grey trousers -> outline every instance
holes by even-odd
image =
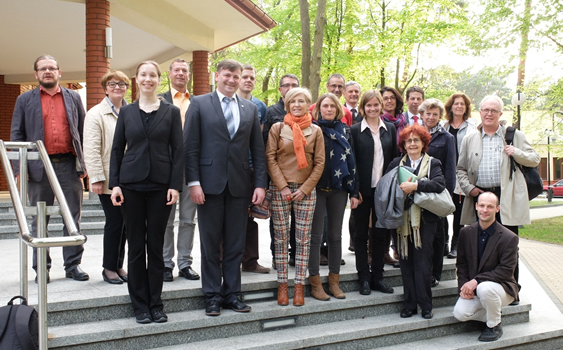
[[[192,254],[195,223],[195,217],[197,206],[191,199],[189,188],[184,182],[183,187],[179,199],[179,219],[177,243],[177,248],[178,252],[177,259],[178,268],[181,269],[191,266],[193,259]],[[165,267],[173,269],[175,265],[173,259],[175,251],[174,242],[174,223],[176,212],[176,203],[171,207],[171,212],[167,224],[164,238],[163,255]]]
[[[308,267],[310,276],[314,276],[319,275],[320,249],[323,233],[325,210],[327,214],[327,230],[328,260],[329,272],[335,274],[339,274],[342,251],[342,229],[344,213],[348,196],[347,192],[339,190],[332,190],[328,192],[321,190],[317,190],[317,200],[313,220],[311,234],[311,246]]]
[[[74,161],[69,161],[65,162],[55,163],[52,164],[65,197],[75,223],[80,230],[79,225],[83,195],[83,188],[81,180],[77,174]],[[31,206],[36,206],[37,202],[42,201],[46,202],[46,206],[52,206],[54,202],[54,194],[52,190],[45,171],[42,178],[39,182],[30,181],[28,185],[28,193],[29,201]],[[84,249],[83,245],[63,247],[63,251],[64,265],[66,270],[75,265],[80,264]],[[37,218],[35,215],[32,222],[32,236],[37,237]],[[37,251],[34,247],[32,265],[33,269],[37,269]],[[47,248],[47,268],[51,269],[51,257]],[[69,236],[67,227],[64,224],[63,231],[64,236]],[[51,217],[47,216],[47,225]]]

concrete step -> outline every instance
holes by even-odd
[[[96,210],[82,210],[81,218],[81,222],[105,222],[105,215],[102,209],[98,209],[100,210],[94,209]],[[7,226],[12,226],[17,225],[17,221],[14,213],[0,213],[0,227]],[[62,215],[52,215],[49,222],[50,224],[57,223],[62,223]],[[31,226],[32,217],[28,217],[28,222]]]
[[[370,315],[335,321],[322,324],[300,324],[295,328],[271,331],[267,333],[263,331],[248,335],[221,337],[221,333],[214,339],[201,341],[191,338],[184,339],[184,343],[174,346],[167,346],[157,345],[159,350],[222,349],[361,349],[378,348],[382,346],[394,346],[422,339],[432,339],[447,334],[457,334],[474,330],[475,324],[458,322],[451,314],[452,306],[434,308],[434,317],[430,320],[426,320],[417,315],[407,319],[401,319],[398,314]],[[521,305],[505,309],[503,318],[507,325],[527,322],[530,305]]]
[[[102,210],[102,208],[101,204],[98,199],[96,194],[92,196],[96,196],[95,198],[89,199],[84,199],[82,205],[82,210]],[[12,201],[10,200],[3,201],[5,200],[1,201],[0,202],[0,213],[14,213]],[[56,201],[55,200],[55,205],[58,205]]]
[[[274,299],[249,303],[253,309],[251,313],[243,314],[223,309],[220,317],[206,317],[202,305],[196,309],[176,312],[165,307],[169,317],[169,323],[144,326],[137,325],[133,317],[61,326],[49,327],[49,332],[53,337],[49,341],[49,349],[96,349],[105,348],[136,349],[146,349],[158,346],[180,344],[253,334],[259,334],[270,327],[276,328],[278,323],[286,321],[293,323],[298,328],[319,325],[323,326],[338,329],[338,323],[381,317],[391,320],[400,319],[398,315],[402,307],[403,297],[402,287],[396,287],[395,294],[386,294],[374,292],[369,296],[363,296],[356,292],[348,292],[346,299],[342,300],[320,301],[307,297],[304,307],[281,307]],[[451,315],[451,309],[457,299],[457,287],[455,281],[446,281],[433,290],[434,307],[438,309],[445,307]],[[520,317],[524,322],[529,307],[522,306],[517,309],[524,313]],[[259,292],[269,292],[270,288],[263,288]],[[245,297],[252,293],[246,292]]]
[[[81,222],[80,228],[81,232],[87,236],[90,235],[94,235],[103,234],[104,222]],[[14,225],[10,226],[0,226],[0,240],[7,239],[12,239],[19,238],[20,231],[18,225]],[[55,224],[51,224],[51,222],[48,226],[48,231],[50,236],[63,236],[63,223]]]
[[[82,299],[78,295],[74,296],[74,300],[69,300],[68,295],[63,301],[50,301],[48,305],[48,326],[58,326],[89,322],[112,320],[134,316],[132,311],[130,299],[127,290],[127,286],[121,286],[109,286],[115,291],[112,296],[89,297]],[[165,312],[179,312],[196,310],[202,314],[205,307],[205,300],[201,288],[189,288],[199,282],[183,280],[165,284],[165,289],[162,294]],[[249,281],[245,278],[242,285],[242,299],[251,305],[257,300],[262,301],[267,300],[272,301],[277,300],[277,280],[255,282]],[[448,302],[453,304],[457,298],[457,293],[455,281],[455,267],[451,264],[444,265],[443,282],[432,291],[445,298],[444,290],[454,294],[454,298],[449,298]],[[356,273],[345,273],[340,276],[340,287],[345,293],[358,294],[359,284]],[[387,284],[401,290],[401,283],[400,272],[397,268],[385,272],[385,280]],[[402,294],[397,292],[389,296],[394,303],[402,300]],[[59,293],[59,285],[50,284],[49,294]],[[324,275],[321,279],[324,284],[325,290],[328,290],[328,278]],[[305,295],[310,297],[310,287],[306,284]],[[381,295],[381,293],[373,291],[371,297]],[[173,290],[165,290],[169,287],[179,287]],[[99,286],[107,290],[108,286],[104,285]],[[294,290],[290,285],[290,296]]]
[[[406,344],[397,345],[376,349],[381,350],[424,350],[447,349],[473,350],[488,349],[532,350],[559,350],[563,349],[563,331],[560,324],[544,325],[540,327],[533,323],[525,323],[509,325],[505,323],[505,317],[503,314],[503,336],[497,341],[488,343],[479,341],[478,338],[481,333],[480,325],[466,333],[439,337],[417,341]]]

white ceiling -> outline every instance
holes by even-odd
[[[132,76],[136,66],[140,61],[151,59],[166,65],[174,58],[181,57],[187,60],[192,60],[192,52],[196,50],[215,51],[268,30],[262,25],[257,25],[252,14],[243,13],[224,0],[109,0],[113,35],[113,59],[110,60],[111,68],[121,70]],[[0,75],[5,75],[5,82],[17,84],[34,83],[33,62],[39,55],[48,54],[57,58],[62,74],[62,81],[85,81],[85,0],[0,0]],[[229,0],[232,2],[255,6],[247,0]],[[270,22],[276,24],[266,16]]]

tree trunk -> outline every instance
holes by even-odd
[[[326,0],[318,0],[317,12],[315,22],[315,26],[313,50],[310,72],[310,88],[313,100],[316,101],[318,97],[321,77],[322,52],[324,36],[324,32],[326,21]]]
[[[521,42],[519,52],[519,62],[517,78],[517,88],[520,92],[524,85],[525,80],[526,64],[527,54],[529,46],[529,34],[531,23],[531,14],[532,0],[525,0],[525,4],[524,15],[522,22],[521,31]],[[518,113],[515,118],[514,127],[519,130],[520,129],[521,121],[520,113]]]
[[[310,78],[311,70],[310,72],[311,62],[311,41],[310,26],[309,5],[308,0],[299,0],[302,38],[302,54],[301,77],[301,85],[305,87],[310,87]]]
[[[274,69],[273,67],[269,67],[267,73],[265,74],[264,79],[262,85],[262,91],[263,93],[267,91],[268,89],[269,83],[271,79]],[[263,101],[266,105],[269,105],[269,102],[267,98]]]

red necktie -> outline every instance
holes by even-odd
[[[418,124],[418,121],[419,117],[415,115],[413,116],[414,122],[414,123]]]

